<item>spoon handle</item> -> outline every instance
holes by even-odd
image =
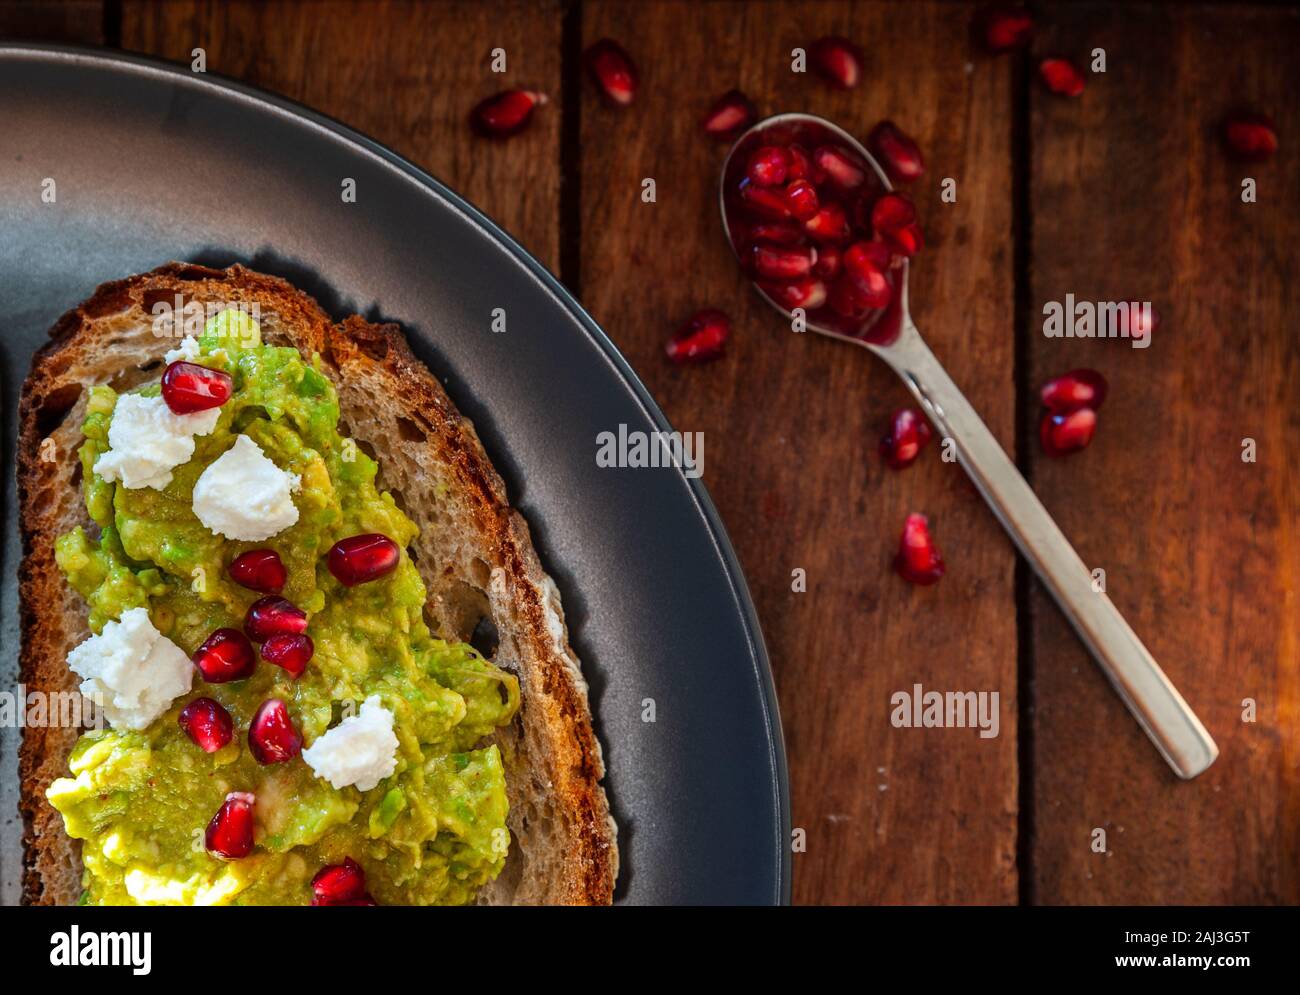
[[[1219,752],[1211,736],[1105,593],[1095,590],[1087,567],[971,405],[909,322],[898,342],[876,350],[903,379],[941,435],[954,440],[958,458],[1023,555],[1027,559],[1136,719],[1172,768],[1181,778],[1192,778],[1209,768]]]

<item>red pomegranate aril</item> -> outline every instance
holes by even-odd
[[[932,430],[920,412],[912,408],[904,408],[895,411],[891,417],[889,431],[881,440],[879,450],[882,457],[889,467],[896,470],[904,469],[914,463],[920,452],[932,437]]]
[[[923,237],[919,225],[914,222],[897,229],[882,233],[882,237],[897,254],[909,257],[915,256],[921,249],[923,245]]]
[[[748,239],[751,244],[767,243],[786,246],[795,245],[801,245],[807,243],[807,235],[802,229],[791,224],[781,223],[760,223],[753,226],[748,233]]]
[[[193,742],[208,753],[213,753],[221,749],[230,742],[233,736],[233,721],[228,711],[221,704],[210,698],[202,697],[193,700],[182,709],[178,716],[178,723]]]
[[[1083,407],[1098,409],[1105,400],[1109,385],[1103,375],[1092,369],[1081,368],[1069,371],[1046,382],[1042,387],[1040,393],[1042,404],[1054,413],[1067,414]]]
[[[296,679],[301,676],[314,654],[314,644],[311,638],[304,634],[283,634],[270,637],[261,647],[261,654],[267,661],[283,669]]]
[[[825,304],[827,292],[825,282],[809,277],[804,279],[787,282],[759,281],[758,286],[781,307],[787,310],[802,308],[805,312],[815,310]]]
[[[894,560],[894,568],[901,577],[911,583],[924,586],[937,582],[945,573],[945,564],[929,530],[927,519],[922,515],[913,512],[907,516],[898,551]]]
[[[1055,457],[1064,456],[1084,448],[1089,444],[1096,428],[1097,416],[1095,410],[1089,407],[1083,407],[1064,414],[1049,412],[1043,416],[1040,426],[1040,441],[1045,454]]]
[[[753,105],[740,90],[731,90],[721,96],[707,112],[703,120],[703,127],[706,133],[720,139],[730,139],[755,121],[757,113]]]
[[[608,102],[616,106],[627,106],[632,103],[639,83],[637,68],[628,54],[615,40],[604,38],[590,46],[583,55],[589,74]]]
[[[789,163],[789,156],[785,149],[774,146],[766,146],[755,150],[748,162],[746,174],[755,185],[766,187],[779,186],[786,182]]]
[[[850,236],[849,222],[844,209],[839,203],[832,201],[822,205],[814,216],[804,223],[805,231],[815,240],[821,242],[846,242]]]
[[[246,588],[268,594],[279,594],[287,580],[287,571],[278,553],[270,549],[255,549],[241,554],[232,561],[227,570],[232,580]]]
[[[305,633],[308,623],[306,613],[283,597],[271,595],[256,600],[249,608],[244,621],[244,631],[253,642],[262,643],[276,635]]]
[[[1161,323],[1161,314],[1154,306],[1142,302],[1134,301],[1127,304],[1128,329],[1130,337],[1141,339],[1153,333],[1158,329]]]
[[[889,250],[879,242],[855,242],[844,251],[843,262],[845,273],[853,282],[863,303],[868,307],[881,308],[888,304],[891,291],[886,275],[890,260]]]
[[[846,319],[861,320],[872,310],[854,280],[846,273],[842,273],[830,286],[826,303],[830,310]]]
[[[835,244],[823,244],[818,250],[816,261],[813,266],[813,274],[825,280],[832,280],[839,275],[842,269],[842,252]]]
[[[865,182],[869,165],[854,152],[839,146],[823,145],[813,151],[813,161],[825,174],[827,180],[844,191],[851,192],[857,189]]]
[[[924,162],[918,146],[914,140],[890,121],[881,121],[870,134],[866,145],[894,182],[911,182],[924,173]]]
[[[754,271],[761,277],[777,280],[797,279],[808,275],[817,259],[817,249],[810,247],[776,247],[757,245],[752,249],[752,263]]]
[[[398,565],[400,558],[400,549],[395,541],[381,534],[360,534],[337,541],[330,549],[327,561],[330,572],[339,582],[349,587],[375,580],[393,571]]]
[[[670,361],[680,365],[703,362],[715,359],[723,355],[726,343],[730,335],[730,321],[726,314],[717,309],[705,309],[691,316],[666,343],[665,350]]]
[[[1020,48],[1027,44],[1033,34],[1033,20],[1029,11],[1019,7],[993,7],[982,11],[977,15],[979,31],[986,50],[994,54],[999,54]]]
[[[747,178],[740,182],[740,199],[745,208],[757,216],[772,221],[784,221],[791,217],[784,195],[784,191],[757,185]]]
[[[1239,160],[1257,162],[1267,160],[1278,150],[1278,140],[1275,125],[1272,119],[1264,115],[1249,113],[1241,113],[1229,117],[1224,123],[1224,139],[1231,154]]]
[[[1085,90],[1085,80],[1081,71],[1071,60],[1060,58],[1044,59],[1039,66],[1039,74],[1046,87],[1054,94],[1069,97],[1078,97]]]
[[[784,195],[786,207],[789,213],[801,221],[807,221],[816,214],[820,206],[819,199],[815,188],[812,183],[805,179],[795,179],[786,186]]]
[[[255,795],[245,792],[230,792],[208,825],[205,834],[205,847],[211,855],[224,859],[239,859],[247,856],[253,850]]]
[[[471,113],[471,121],[475,130],[486,137],[500,139],[508,138],[522,131],[528,126],[535,108],[548,102],[546,95],[538,92],[522,90],[507,90],[489,97],[477,104]]]
[[[233,388],[233,379],[228,373],[185,361],[175,361],[166,368],[161,381],[161,394],[168,408],[175,414],[186,414],[209,410],[221,406],[230,398]]]
[[[351,857],[346,857],[342,864],[325,866],[314,876],[311,882],[312,894],[312,906],[329,906],[353,903],[369,897],[366,893],[365,875],[363,870]],[[371,901],[365,904],[375,904]]]
[[[206,683],[223,683],[246,678],[252,674],[256,666],[256,655],[247,636],[236,628],[219,628],[213,632],[193,654],[192,661]]]
[[[816,72],[838,89],[852,89],[859,84],[862,72],[863,58],[860,49],[851,42],[841,36],[828,36],[818,40],[810,47],[809,54],[812,65]]]
[[[262,765],[269,765],[288,761],[299,755],[302,743],[300,735],[294,726],[284,702],[276,697],[262,703],[251,720],[248,736],[250,751],[257,762]]]
[[[787,180],[792,181],[802,179],[807,179],[815,183],[821,182],[822,178],[813,163],[809,153],[801,144],[793,143],[786,148],[789,158],[789,164],[787,172]]]
[[[883,195],[877,199],[872,207],[870,217],[872,227],[876,233],[881,235],[899,230],[916,221],[915,205],[903,194],[891,192]]]

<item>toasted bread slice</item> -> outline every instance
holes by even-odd
[[[258,304],[264,340],[293,346],[306,356],[317,352],[339,391],[343,435],[350,435],[380,462],[379,485],[391,492],[422,532],[412,550],[429,593],[425,614],[437,636],[465,640],[485,617],[495,624],[499,639],[494,659],[520,679],[522,704],[513,725],[497,734],[506,762],[513,845],[503,873],[479,897],[490,904],[609,904],[618,867],[615,830],[601,782],[604,773],[601,749],[592,727],[586,685],[568,639],[558,591],[541,567],[525,522],[507,503],[504,488],[470,422],[462,417],[428,369],[413,355],[397,325],[373,325],[355,316],[335,325],[312,299],[285,282],[236,265],[224,270],[173,262],[151,272],[102,285],[89,300],[65,314],[51,330],[51,342],[36,354],[21,397],[18,484],[25,557],[20,568],[22,679],[30,691],[75,691],[78,681],[65,664],[68,651],[88,635],[86,607],[60,574],[54,558],[54,539],[78,524],[89,525],[82,498],[78,457],[87,387],[105,382],[123,390],[161,375],[163,353],[177,344],[153,333],[152,305],[160,300]],[[26,728],[20,752],[25,851],[24,902],[34,904],[73,904],[82,890],[79,849],[43,795],[51,780],[64,774],[77,731],[64,728]]]

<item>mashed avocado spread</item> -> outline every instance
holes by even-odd
[[[232,582],[225,569],[236,556],[251,549],[274,549],[288,571],[282,595],[307,613],[315,654],[299,679],[260,658],[251,678],[208,685],[196,674],[192,690],[143,730],[111,729],[83,734],[70,755],[70,777],[56,780],[46,793],[73,837],[83,840],[85,904],[309,904],[313,874],[350,857],[364,868],[367,888],[379,904],[463,904],[500,871],[508,849],[507,804],[501,754],[483,740],[512,718],[520,702],[517,681],[468,646],[434,639],[422,616],[427,590],[406,551],[419,529],[375,483],[378,464],[338,432],[337,393],[315,357],[308,363],[294,349],[261,345],[255,323],[231,310],[208,321],[195,362],[233,376],[233,394],[221,408],[216,431],[195,438],[195,452],[162,490],[107,482],[92,469],[104,451],[118,395],[107,385],[91,390],[80,454],[85,502],[100,535],[94,539],[79,528],[57,540],[57,564],[90,606],[90,628],[96,633],[130,609],[144,607],[155,627],[190,655],[219,627],[241,628],[248,607],[262,595]],[[334,789],[299,757],[263,766],[249,753],[248,730],[253,713],[269,698],[283,699],[306,747],[374,695],[393,713],[398,744],[396,771],[370,790]],[[249,436],[280,469],[299,476],[296,523],[263,542],[234,542],[204,528],[191,507],[196,479],[242,435]],[[398,568],[372,582],[346,588],[328,571],[325,554],[337,540],[361,533],[383,533],[403,548]],[[254,793],[255,847],[246,858],[223,860],[205,850],[204,829],[230,792]],[[234,719],[234,737],[209,755],[177,723],[182,706],[201,695],[217,700]],[[147,396],[159,393],[155,383],[139,390]]]

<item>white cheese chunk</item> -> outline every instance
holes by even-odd
[[[277,467],[251,438],[240,434],[233,446],[204,470],[195,484],[192,504],[194,512],[202,524],[213,532],[234,540],[259,541],[269,538],[297,522],[299,514],[290,494],[300,485],[300,478]]]
[[[371,696],[364,701],[358,714],[346,718],[338,725],[318,737],[312,746],[302,751],[301,757],[317,775],[327,780],[336,790],[352,784],[362,791],[370,790],[396,770],[398,741],[393,731],[394,719],[393,713],[383,707],[378,696]]]
[[[107,622],[101,635],[92,636],[71,650],[66,658],[70,669],[85,679],[79,688],[83,695],[102,702],[105,717],[113,727],[137,730],[145,728],[166,711],[174,700],[191,689],[193,666],[184,651],[154,627],[145,608],[133,608],[123,613],[120,622]]]
[[[192,336],[188,335],[183,338],[179,348],[169,351],[165,354],[164,361],[168,364],[178,361],[197,362],[200,356],[200,347],[198,341]]]
[[[130,393],[119,396],[115,405],[108,434],[109,450],[99,456],[93,470],[107,482],[120,481],[128,490],[149,487],[160,490],[172,482],[172,470],[190,460],[195,450],[194,436],[211,434],[220,416],[220,409],[177,415],[170,410],[161,396],[148,397]]]

